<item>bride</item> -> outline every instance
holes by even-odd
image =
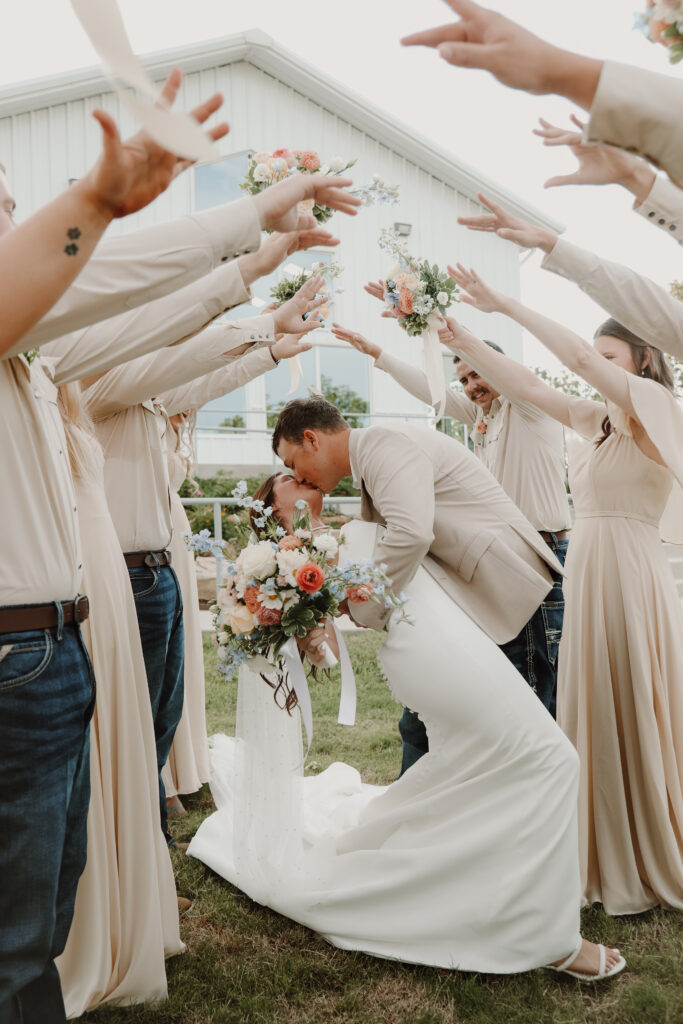
[[[415,963],[462,970],[506,974],[551,965],[585,981],[616,974],[626,965],[619,952],[581,940],[579,928],[580,889],[576,805],[576,753],[540,702],[500,650],[420,566],[411,583],[408,607],[416,623],[397,622],[390,627],[378,660],[395,699],[417,711],[429,730],[430,752],[390,787],[363,784],[356,769],[337,762],[319,775],[304,778],[299,709],[291,716],[273,700],[273,691],[244,665],[240,670],[236,738],[213,736],[211,789],[218,810],[202,824],[187,851],[257,901],[317,931],[335,946]],[[296,500],[308,501],[314,529],[321,530],[322,493],[285,474],[275,474],[256,492],[290,533]],[[377,525],[354,520],[342,529],[339,558],[345,562],[373,557]],[[333,632],[320,638],[336,650]]]

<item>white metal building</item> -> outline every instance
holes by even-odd
[[[242,34],[150,55],[142,60],[154,80],[161,82],[173,66],[182,68],[185,78],[177,106],[186,110],[217,89],[225,95],[224,113],[231,125],[230,134],[218,144],[223,160],[198,167],[183,175],[150,208],[111,227],[112,233],[175,217],[242,196],[236,185],[245,176],[247,152],[283,147],[316,150],[325,162],[335,156],[358,160],[352,174],[357,185],[369,182],[373,173],[400,187],[400,205],[364,208],[355,219],[336,214],[330,227],[342,240],[335,254],[347,270],[336,286],[333,319],[370,336],[405,359],[421,363],[421,343],[406,336],[393,322],[380,319],[380,305],[362,290],[366,281],[384,276],[390,261],[376,246],[380,228],[400,222],[411,226],[407,242],[412,253],[443,265],[458,260],[479,268],[494,287],[519,295],[519,252],[493,235],[469,232],[457,225],[457,216],[480,210],[475,193],[482,188],[521,216],[558,231],[561,227],[452,154],[438,148],[388,112],[379,109],[283,48],[258,29]],[[0,162],[4,163],[17,200],[19,217],[26,216],[87,171],[99,151],[99,127],[89,114],[98,105],[112,112],[124,136],[136,128],[98,68],[78,72],[22,83],[0,92]],[[241,469],[271,464],[266,414],[289,397],[289,369],[282,364],[266,376],[206,407],[199,415],[198,461],[206,470],[222,465]],[[431,412],[360,355],[321,330],[314,335],[315,349],[303,358],[307,381],[319,387],[329,381],[354,391],[366,409],[365,423],[412,417],[424,420]],[[505,317],[484,317],[464,305],[455,310],[469,326],[502,345],[508,354],[521,359],[521,330]],[[302,266],[329,255],[315,252],[293,256],[292,261]],[[266,301],[273,280],[255,285],[255,297]],[[255,309],[244,306],[237,315],[254,315]],[[445,356],[450,377],[453,362]]]

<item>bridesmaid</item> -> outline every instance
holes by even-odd
[[[69,384],[59,387],[59,402],[65,428],[79,512],[84,582],[90,601],[91,616],[81,627],[97,680],[97,699],[91,727],[91,798],[87,827],[89,856],[78,886],[74,918],[64,953],[57,961],[68,1017],[75,1017],[103,1003],[130,1004],[166,998],[165,957],[185,950],[180,938],[175,886],[168,848],[159,826],[157,773],[154,734],[145,669],[134,604],[126,567],[104,494],[103,454],[82,404],[79,384]]]
[[[566,563],[564,632],[559,650],[558,723],[577,748],[581,762],[579,814],[582,879],[588,902],[601,902],[610,915],[641,913],[656,905],[683,910],[683,610],[661,539],[683,543],[683,412],[674,395],[672,372],[663,353],[610,318],[597,329],[594,347],[555,322],[488,288],[477,275],[459,265],[450,274],[465,291],[462,299],[483,312],[503,312],[529,330],[571,370],[579,374],[605,398],[605,403],[572,397],[545,385],[531,371],[493,351],[450,318],[451,345],[492,382],[502,377],[520,398],[533,402],[587,440],[570,459],[570,481],[577,515]]]
[[[181,536],[191,528],[177,490],[192,471],[196,414],[198,408],[243,386],[250,381],[275,368],[281,359],[289,359],[312,348],[310,343],[301,341],[301,335],[278,335],[275,344],[248,353],[240,359],[161,395],[172,429],[167,430],[167,455],[171,492],[172,538],[170,549],[182,596],[185,639],[185,696],[182,715],[167,763],[161,771],[167,797],[167,813],[183,814],[185,810],[177,794],[195,792],[210,776],[205,710],[205,687],[203,649],[194,559]]]
[[[167,457],[171,497],[171,514],[173,531],[170,549],[182,596],[185,645],[184,689],[185,695],[182,717],[175,734],[168,760],[162,771],[168,814],[183,814],[185,810],[178,795],[195,792],[210,779],[210,771],[205,710],[205,685],[203,647],[194,559],[183,541],[183,533],[191,529],[178,492],[186,478],[191,478],[194,446],[193,441],[197,410],[187,410],[168,417],[171,429],[167,431]]]

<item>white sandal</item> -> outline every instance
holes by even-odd
[[[548,969],[567,974],[576,979],[583,982],[596,982],[614,977],[626,967],[626,960],[619,954],[618,960],[609,971],[605,971],[607,948],[603,945],[598,943],[599,955],[599,970],[597,974],[587,974],[571,970],[569,965],[574,961],[581,951],[583,938],[577,947],[563,962],[556,966],[547,964]],[[611,952],[618,952],[615,948]]]

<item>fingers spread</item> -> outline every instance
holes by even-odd
[[[434,48],[445,42],[460,42],[466,39],[465,27],[460,22],[456,22],[411,34],[400,39],[403,46],[413,46],[418,45]]]
[[[191,116],[201,124],[210,116],[220,108],[223,102],[223,95],[217,92],[208,99],[200,104],[191,111]]]
[[[174,68],[169,74],[160,92],[159,97],[155,105],[159,107],[166,108],[171,107],[175,100],[182,81],[182,73],[178,68]]]

